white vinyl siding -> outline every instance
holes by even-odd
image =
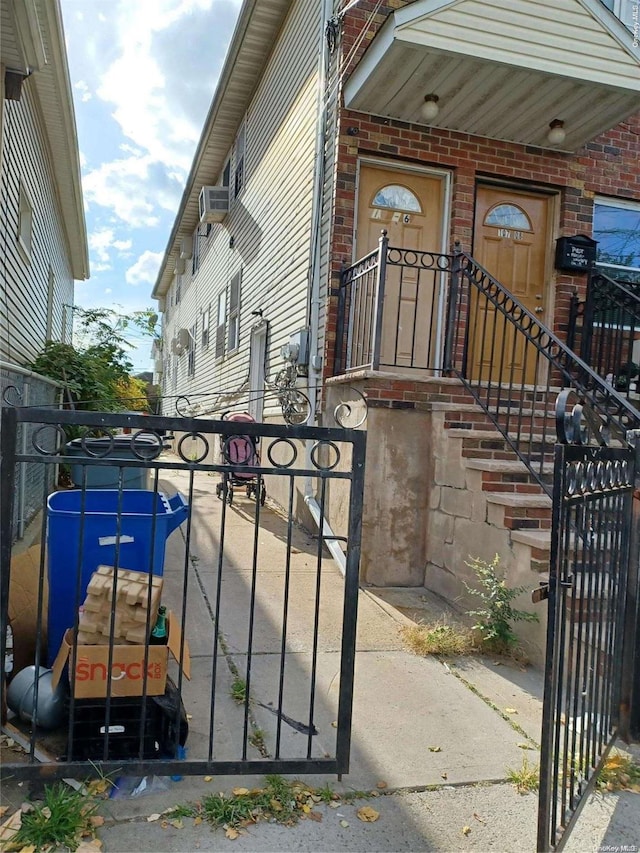
[[[249,369],[251,328],[257,322],[251,311],[261,310],[269,324],[267,378],[273,378],[284,365],[279,350],[292,333],[306,325],[311,231],[311,219],[318,90],[318,52],[322,36],[319,9],[313,0],[294,1],[253,98],[247,108],[241,194],[222,225],[214,225],[209,238],[201,241],[199,269],[191,287],[183,286],[181,305],[172,313],[166,332],[169,343],[179,328],[188,326],[211,303],[210,346],[198,353],[197,374],[188,384],[189,399],[196,401],[202,392],[201,412],[205,414],[211,389],[232,393],[245,386]],[[237,308],[233,305],[229,285],[241,268],[241,292]],[[180,365],[177,381],[177,394],[186,386],[186,369]],[[234,188],[234,156],[227,177]]]
[[[71,320],[70,313],[63,307],[74,303],[74,287],[67,245],[62,223],[62,215],[52,171],[50,151],[39,118],[40,113],[33,94],[33,80],[29,79],[23,83],[21,101],[4,101],[2,162],[1,166],[3,210],[0,219],[1,238],[3,249],[4,276],[8,285],[0,293],[2,322],[0,354],[4,359],[23,365],[30,363],[43,346],[46,339],[65,340]],[[26,222],[25,200],[31,205],[30,240],[27,263],[24,242]],[[51,294],[51,276],[55,286]]]
[[[501,0],[465,0],[445,5],[442,9],[428,13],[406,24],[400,22],[415,16],[421,2],[410,4],[396,14],[399,23],[398,36],[404,40],[450,52],[453,44],[457,53],[580,80],[588,79],[606,85],[636,89],[640,76],[638,64],[613,36],[605,32],[602,24],[581,3],[569,0],[512,0],[507,5]]]

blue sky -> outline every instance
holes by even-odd
[[[213,95],[240,6],[240,0],[61,0],[78,133],[91,268],[90,280],[76,283],[76,304],[85,307],[107,307],[125,313],[156,306],[150,295],[181,197],[196,145]],[[130,354],[136,372],[151,369],[148,341],[131,337],[135,347]]]

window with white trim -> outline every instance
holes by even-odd
[[[202,349],[207,349],[209,345],[209,337],[210,321],[211,307],[209,304],[202,312],[202,322],[201,345]]]
[[[198,322],[196,318],[196,322],[191,327],[189,331],[188,361],[187,368],[187,375],[192,378],[195,374],[196,356],[196,346],[198,326]]]
[[[228,309],[228,329],[227,352],[233,352],[239,347],[239,317],[240,299],[241,277],[241,270],[231,280],[229,286]]]
[[[19,245],[29,260],[31,254],[32,233],[33,221],[33,206],[23,183],[21,181],[19,192],[19,208],[17,238]]]
[[[593,225],[593,238],[598,241],[596,253],[596,264],[607,275],[614,279],[640,284],[640,203],[617,199],[600,197],[595,199]]]
[[[243,120],[237,135],[234,146],[234,197],[238,196],[244,184],[244,172],[246,141],[246,120]]]
[[[225,351],[226,323],[226,288],[218,295],[217,304],[217,316],[216,331],[215,354],[216,359],[224,357]]]

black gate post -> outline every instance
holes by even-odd
[[[630,538],[629,588],[625,618],[625,633],[626,641],[622,665],[622,691],[620,713],[620,735],[627,742],[640,740],[640,429],[627,433],[627,439],[635,451],[635,489],[632,507]]]
[[[10,580],[10,570],[13,534],[13,517],[15,474],[15,452],[17,440],[17,413],[13,407],[3,406],[1,411],[0,432],[0,592],[0,689],[4,688],[6,647]]]

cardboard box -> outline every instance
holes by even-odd
[[[41,546],[37,544],[17,555],[11,558],[8,616],[13,632],[14,666],[13,675],[35,662],[37,626],[37,609],[40,572]],[[45,563],[42,614],[42,638],[43,644],[41,665],[45,664],[48,604],[48,587]]]
[[[75,699],[107,697],[109,645],[83,645],[79,643],[77,647],[77,662],[75,666]],[[144,683],[143,671],[146,645],[113,645],[111,688],[111,697],[143,696]],[[168,616],[169,632],[167,645],[148,645],[147,696],[161,695],[165,693],[169,655],[179,662],[182,635],[179,623],[170,612]],[[52,689],[57,685],[68,659],[73,662],[74,652],[73,633],[70,629],[65,632],[63,641],[53,666]],[[191,676],[189,647],[185,639],[182,672],[188,680]]]

